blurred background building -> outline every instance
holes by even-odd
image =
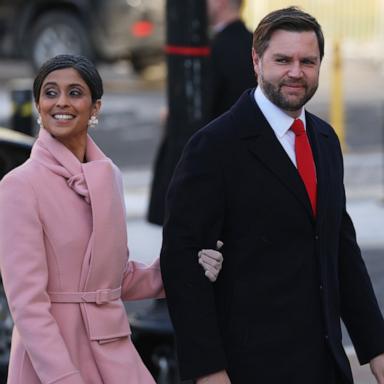
[[[326,48],[330,48],[332,41],[341,39],[343,42],[343,54],[347,57],[371,60],[377,60],[381,62],[384,58],[384,0],[300,0],[296,1],[288,0],[246,0],[243,12],[244,18],[248,26],[253,30],[258,22],[264,15],[273,10],[294,4],[299,6],[316,17],[323,28],[326,41]]]

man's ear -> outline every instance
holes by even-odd
[[[254,70],[257,75],[258,75],[260,63],[260,59],[256,52],[254,48],[252,48],[252,58]]]

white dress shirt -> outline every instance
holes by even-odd
[[[258,86],[254,94],[255,100],[260,109],[273,130],[280,143],[295,166],[297,167],[295,151],[295,136],[294,132],[290,130],[290,128],[295,119],[284,112],[269,100],[264,94],[260,87]],[[303,107],[298,118],[303,122],[305,130],[306,126],[305,111]]]

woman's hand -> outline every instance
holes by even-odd
[[[223,242],[217,240],[216,248],[217,250],[208,249],[209,250],[200,250],[198,254],[199,264],[204,268],[205,272],[205,276],[212,282],[216,281],[217,278],[222,267],[223,259],[223,255],[218,250],[221,249],[223,245]]]

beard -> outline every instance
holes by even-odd
[[[283,80],[276,84],[268,81],[261,75],[259,78],[259,83],[265,94],[271,102],[281,109],[287,111],[297,111],[301,109],[312,97],[316,91],[318,87],[318,82],[310,86],[305,82],[301,81]],[[282,89],[283,85],[291,85],[289,84],[301,85],[304,89],[304,94],[300,97],[291,99],[283,94]]]

